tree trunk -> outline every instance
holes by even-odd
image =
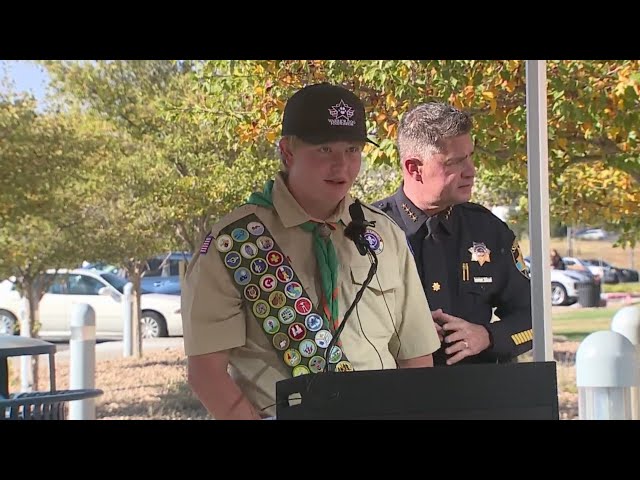
[[[130,280],[133,286],[132,297],[132,302],[133,342],[133,356],[140,358],[143,356],[142,345],[141,312],[141,274],[143,270],[143,262],[135,262],[131,273]]]

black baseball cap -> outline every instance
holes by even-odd
[[[358,141],[367,142],[379,146],[367,137],[365,111],[363,103],[354,93],[343,87],[326,83],[320,83],[307,86],[296,92],[288,101],[285,107],[282,124],[282,136],[294,135],[307,143],[315,145],[333,141]]]

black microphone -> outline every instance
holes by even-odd
[[[349,207],[349,212],[352,219],[350,223],[345,229],[345,236],[353,241],[361,255],[364,256],[369,252],[373,253],[368,242],[365,237],[366,229],[368,227],[375,227],[375,222],[370,222],[365,219],[363,210],[360,201],[356,199]]]
[[[375,221],[371,222],[365,219],[360,201],[356,199],[354,203],[350,205],[349,210],[352,220],[349,225],[344,229],[345,236],[354,242],[360,254],[364,256],[370,254],[371,265],[367,277],[363,283],[351,305],[346,312],[340,325],[334,333],[330,342],[325,351],[325,363],[324,372],[330,371],[330,357],[331,351],[336,344],[353,310],[361,299],[364,293],[366,288],[370,283],[377,270],[378,262],[377,256],[364,235],[367,227],[375,227]]]

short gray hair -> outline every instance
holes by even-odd
[[[451,138],[470,133],[472,126],[471,115],[447,104],[436,102],[429,102],[417,106],[405,113],[400,122],[398,133],[398,147],[401,160],[411,156],[421,157],[430,152],[442,152],[442,139]]]

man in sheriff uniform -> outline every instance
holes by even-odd
[[[351,224],[350,206],[355,203],[348,193],[360,169],[362,150],[367,139],[363,104],[352,92],[337,86],[321,84],[304,87],[289,99],[284,114],[280,150],[283,170],[259,192],[252,194],[248,201],[215,224],[187,268],[182,296],[185,351],[188,357],[188,380],[195,393],[215,419],[256,419],[275,416],[276,382],[295,376],[322,372],[433,366],[432,354],[440,344],[414,261],[401,228],[376,208],[364,207],[363,214],[369,224],[360,236],[379,261],[377,272],[331,348],[334,334],[368,275],[372,263],[345,234],[345,228]]]
[[[506,224],[485,208],[469,201],[474,183],[475,169],[472,157],[474,146],[470,133],[472,125],[470,117],[460,110],[441,103],[426,103],[416,107],[403,116],[398,130],[398,146],[403,176],[403,183],[395,194],[373,204],[393,218],[406,233],[443,346],[434,355],[434,365],[465,363],[496,363],[509,362],[532,348],[532,329],[529,273],[514,234]],[[494,307],[498,321],[492,321]]]

